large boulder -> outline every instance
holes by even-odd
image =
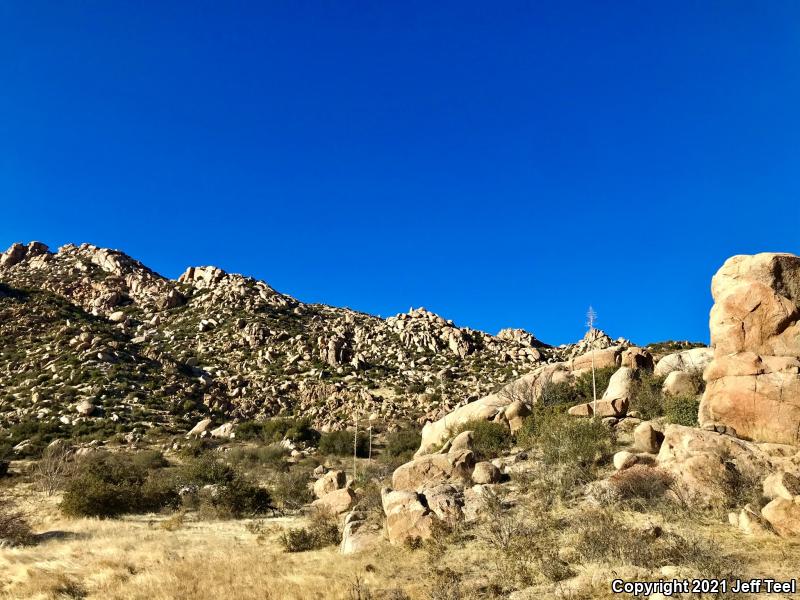
[[[662,391],[665,395],[678,396],[695,396],[700,391],[696,380],[690,372],[682,371],[672,371],[667,376],[662,386]]]
[[[699,418],[701,424],[720,423],[734,428],[741,437],[751,440],[800,445],[800,257],[789,254],[764,253],[755,255],[736,256],[727,260],[712,280],[712,295],[715,302],[710,315],[711,342],[714,349],[714,359],[705,372],[706,390],[701,403]]]
[[[350,511],[355,502],[356,496],[354,492],[348,488],[343,488],[328,493],[311,503],[312,507],[334,514],[343,514]]]
[[[795,470],[800,464],[800,453],[796,447],[765,444],[758,444],[711,431],[671,424],[666,426],[663,439],[656,461],[659,466],[671,472],[677,479],[676,492],[683,496],[683,500],[690,504],[712,506],[726,505],[744,485],[751,483],[759,484],[767,473],[784,469]]]
[[[783,498],[776,498],[766,505],[762,510],[762,514],[776,532],[783,537],[800,537],[800,497],[796,497],[794,501]]]
[[[421,435],[421,445],[415,456],[426,455],[442,444],[450,437],[451,433],[461,425],[472,420],[492,420],[510,404],[511,400],[498,394],[492,394],[458,408],[437,421],[427,423],[423,428]]]
[[[313,489],[314,493],[317,498],[321,498],[334,491],[344,488],[346,483],[346,476],[344,472],[340,470],[331,470],[318,479],[314,484]]]
[[[587,352],[570,360],[569,365],[570,370],[575,371],[580,371],[594,367],[596,369],[612,367],[616,367],[621,365],[623,348],[620,346],[610,346],[612,347]]]
[[[340,553],[347,555],[357,553],[370,549],[380,542],[381,538],[380,528],[369,521],[366,514],[358,511],[352,511],[346,515],[343,528],[342,541],[340,545]]]
[[[454,450],[446,454],[435,454],[420,456],[394,470],[392,481],[392,486],[395,490],[420,491],[444,483],[458,483],[465,484],[471,482],[471,476],[475,463],[474,454],[468,450]]]
[[[423,503],[424,498],[414,491],[394,490],[383,488],[382,493],[382,504],[386,520],[386,530],[389,540],[393,544],[399,544],[416,539],[428,539],[433,534],[436,518],[429,508]]]
[[[713,358],[714,352],[712,348],[704,347],[700,347],[669,354],[661,358],[654,367],[654,375],[658,377],[665,377],[674,371],[689,372],[703,372]]]
[[[654,367],[654,360],[652,354],[646,349],[638,347],[630,347],[622,352],[621,359],[621,366],[628,367],[634,369],[641,369],[649,371],[653,371]]]

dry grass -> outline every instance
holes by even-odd
[[[22,504],[41,540],[34,546],[0,549],[0,600],[50,599],[125,600],[277,600],[336,599],[347,600],[449,600],[505,598],[512,588],[533,586],[519,598],[551,598],[556,587],[571,591],[566,597],[609,598],[609,572],[630,572],[640,578],[659,578],[659,567],[675,560],[687,576],[706,575],[716,565],[704,562],[706,554],[684,558],[683,553],[667,553],[660,565],[641,565],[636,557],[619,560],[619,548],[626,538],[588,554],[579,550],[591,542],[579,524],[594,519],[584,506],[519,505],[507,515],[498,513],[496,528],[464,527],[416,550],[381,545],[374,551],[351,557],[341,556],[335,546],[301,553],[284,553],[279,541],[284,530],[310,524],[304,517],[286,517],[254,520],[198,521],[191,514],[131,517],[117,520],[63,519],[57,509],[58,498],[28,489],[19,495],[29,503]],[[725,523],[709,521],[667,520],[656,514],[631,511],[619,506],[613,526],[642,532],[654,524],[664,529],[664,541],[677,536],[701,539],[725,556],[741,561],[742,576],[793,577],[800,562],[800,545],[771,536],[745,536]],[[543,568],[563,559],[564,572],[554,575]],[[507,567],[503,584],[498,585],[498,566]],[[606,529],[592,539],[604,541],[611,537]]]
[[[37,523],[41,541],[33,547],[0,549],[0,597],[4,600],[96,599],[111,600],[194,600],[225,598],[248,600],[297,599],[350,599],[356,580],[375,597],[380,590],[407,589],[410,594],[418,593],[421,583],[414,578],[415,564],[421,557],[420,553],[383,546],[377,552],[355,557],[342,557],[336,547],[296,554],[287,554],[279,547],[279,537],[286,528],[305,524],[304,519],[292,517],[262,520],[201,521],[151,516],[115,520],[61,519],[56,509],[57,499],[36,495],[28,498],[37,508]]]

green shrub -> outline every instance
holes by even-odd
[[[290,418],[274,418],[263,421],[248,421],[240,424],[237,429],[237,437],[244,440],[257,439],[269,443],[276,443],[286,439],[299,443],[315,444],[319,438],[319,433],[313,428],[309,419],[305,418],[298,419]]]
[[[210,486],[202,490],[199,497],[201,511],[211,512],[215,517],[231,517],[236,518],[261,514],[273,509],[272,500],[267,490],[251,482],[234,467],[211,455],[206,454],[189,462],[180,469],[177,479],[181,486]]]
[[[476,460],[481,461],[490,459],[498,456],[510,448],[513,440],[509,428],[503,424],[482,420],[470,420],[460,425],[454,433],[453,436],[465,431],[472,431],[473,436],[472,445]]]
[[[315,511],[311,516],[311,521],[308,527],[296,528],[290,528],[281,535],[281,542],[286,552],[300,552],[323,548],[327,546],[338,544],[340,540],[340,534],[337,519],[329,513],[322,511]]]
[[[174,507],[178,505],[179,499],[169,480],[155,471],[150,471],[137,462],[136,457],[128,454],[112,454],[105,452],[95,452],[79,462],[74,476],[68,481],[60,508],[65,515],[72,516],[114,517],[128,513],[155,512],[167,507]]]
[[[231,462],[249,465],[266,465],[279,470],[285,469],[287,465],[284,460],[289,453],[288,449],[278,444],[269,444],[271,445],[253,448],[245,447],[237,447],[232,449],[227,453],[227,457]]]
[[[329,455],[352,456],[354,451],[354,443],[357,457],[366,458],[369,454],[369,438],[366,433],[358,432],[357,440],[354,432],[342,430],[322,434],[319,441],[319,450],[322,454]]]
[[[283,473],[279,473],[271,484],[272,495],[278,507],[285,510],[297,510],[314,499],[311,491],[308,485],[309,481],[308,475],[299,471],[290,471]]]
[[[388,456],[394,458],[402,457],[403,458],[410,458],[420,446],[421,442],[421,436],[420,432],[414,429],[404,429],[392,433],[387,436],[384,452]]]
[[[698,421],[699,398],[692,396],[677,396],[665,398],[664,412],[667,422],[687,426],[696,426]]]
[[[556,414],[551,415],[544,423],[540,423],[536,437],[536,442],[542,453],[543,462],[550,465],[568,463],[584,467],[590,467],[601,461],[609,455],[612,449],[612,439],[610,431],[597,419],[576,418],[565,414]]]
[[[641,413],[643,419],[649,420],[663,415],[665,400],[662,391],[664,379],[647,372],[642,372],[636,382],[630,404],[629,410]]]

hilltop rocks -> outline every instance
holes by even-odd
[[[699,419],[701,424],[720,423],[734,428],[741,437],[752,440],[800,445],[800,257],[789,254],[764,253],[751,256],[736,256],[726,261],[712,280],[712,293],[715,303],[711,311],[710,325],[714,359],[705,372],[706,390],[701,404]]]
[[[40,242],[33,241],[26,246],[15,242],[8,250],[0,255],[0,267],[11,267],[19,263],[28,258],[31,258],[35,256],[44,255],[49,253],[49,248]]]
[[[666,355],[657,362],[654,369],[654,375],[658,377],[667,377],[672,371],[693,372],[703,372],[713,358],[714,350],[711,348],[700,347]]]

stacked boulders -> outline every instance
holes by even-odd
[[[727,260],[712,280],[712,294],[715,301],[710,318],[711,341],[714,348],[714,358],[705,372],[706,390],[701,404],[699,418],[701,424],[720,423],[735,430],[739,437],[756,441],[800,445],[800,257],[789,254],[764,253],[751,256],[736,256]]]

